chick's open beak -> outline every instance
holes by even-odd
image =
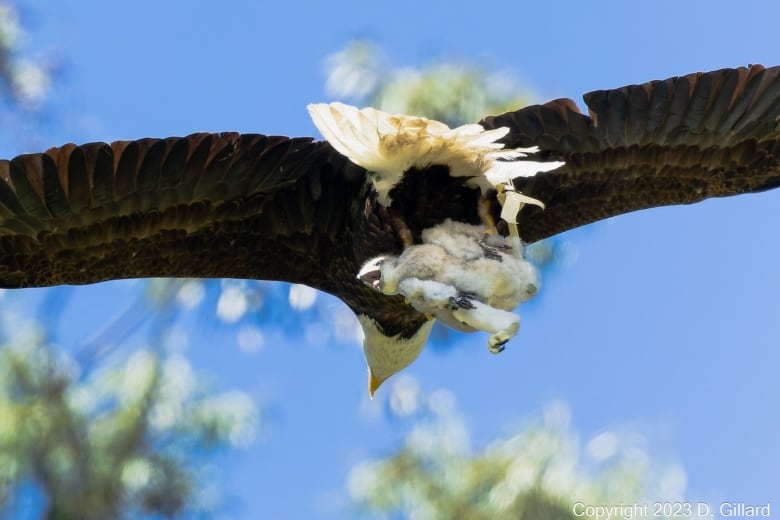
[[[361,269],[357,276],[361,281],[377,290],[382,290],[382,276],[381,267],[384,260],[380,258],[378,258],[366,263]]]

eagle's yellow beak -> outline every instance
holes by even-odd
[[[372,371],[369,368],[369,379],[368,381],[369,395],[373,400],[374,393],[382,384],[387,378],[380,379],[375,377]]]

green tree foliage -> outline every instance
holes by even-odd
[[[83,363],[68,352],[47,343],[45,330],[30,323],[20,327],[18,317],[5,312],[0,313],[4,331],[16,331],[0,343],[0,512],[17,511],[19,495],[34,490],[43,497],[45,517],[89,519],[136,517],[151,514],[170,518],[181,513],[207,512],[219,506],[219,492],[207,483],[215,478],[206,457],[222,446],[243,446],[252,440],[257,422],[256,406],[244,393],[232,391],[217,393],[206,391],[184,355],[166,351],[155,343],[128,356],[120,351],[108,354],[108,359],[100,363]],[[175,295],[178,283],[156,280],[150,295]],[[173,304],[169,300],[155,300],[156,309]],[[6,302],[13,297],[5,293]]]
[[[418,386],[407,377],[394,383],[390,399],[390,409],[400,415],[415,414],[419,419],[397,450],[380,459],[363,462],[353,467],[348,480],[348,490],[358,511],[389,518],[436,519],[484,519],[509,518],[517,520],[560,519],[573,520],[584,517],[585,505],[650,505],[656,501],[682,501],[686,481],[684,472],[678,465],[654,463],[647,452],[642,437],[632,434],[604,431],[582,444],[569,427],[569,409],[559,402],[549,406],[541,418],[528,423],[513,435],[493,440],[479,450],[471,446],[468,428],[457,410],[454,397],[447,391],[439,390],[428,396],[421,395]],[[613,517],[621,518],[631,515],[625,511]]]
[[[530,97],[518,93],[519,87],[504,73],[489,74],[484,69],[467,64],[444,63],[434,64],[425,68],[395,68],[388,66],[380,50],[367,41],[357,41],[350,44],[327,59],[328,76],[326,88],[331,95],[378,108],[384,111],[420,115],[441,121],[453,126],[474,122],[489,114],[497,114],[526,105]]]

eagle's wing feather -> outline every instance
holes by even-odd
[[[338,240],[345,241],[350,208],[363,182],[363,171],[342,158],[326,143],[313,143],[312,139],[206,133],[175,138],[69,145],[0,162],[0,286],[21,287],[88,283],[114,278],[161,276],[185,276],[281,279],[326,286],[327,251],[337,251]]]
[[[518,221],[521,236],[527,241],[534,241],[611,216],[650,207],[698,202],[706,198],[762,191],[780,186],[780,67],[766,68],[755,66],[695,74],[610,90],[592,92],[584,96],[591,116],[582,115],[572,100],[562,99],[485,119],[482,123],[486,128],[509,127],[511,133],[503,140],[508,147],[539,146],[543,156],[566,162],[561,168],[532,177],[515,179],[515,185],[525,194],[543,201],[546,210],[528,206],[521,211]]]
[[[448,218],[474,223],[478,213],[476,193],[439,164],[405,177],[394,189],[392,211],[385,211],[367,190],[366,171],[341,156],[328,143],[313,143],[311,139],[227,134],[195,134],[188,137],[69,145],[0,162],[0,287],[20,287],[89,283],[118,278],[161,276],[229,277],[280,280],[304,283],[339,296],[360,315],[370,315],[385,335],[406,340],[415,336],[426,319],[396,298],[387,297],[363,285],[355,278],[365,260],[387,253],[399,254],[403,244],[399,219],[416,238],[423,230]],[[560,100],[483,120],[484,129],[510,128],[503,141],[509,149],[538,146],[543,159],[566,162],[561,168],[513,181],[522,193],[545,202],[546,210],[526,205],[517,219],[523,239],[531,241],[627,211],[668,204],[690,203],[709,197],[759,191],[780,186],[778,117],[780,113],[780,68],[751,67],[688,76],[587,94],[591,117],[581,114],[570,100]]]

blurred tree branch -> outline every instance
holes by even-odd
[[[490,74],[483,69],[469,64],[439,63],[420,69],[408,67],[396,68],[389,66],[381,50],[368,41],[357,40],[347,44],[344,49],[333,54],[326,61],[327,72],[326,91],[333,96],[386,111],[419,115],[444,122],[450,126],[456,126],[477,121],[489,114],[497,114],[529,104],[529,97],[519,93],[519,86],[505,73]]]
[[[132,512],[170,516],[216,506],[198,500],[198,491],[204,484],[198,468],[210,450],[224,444],[241,446],[252,438],[257,419],[255,406],[246,395],[235,392],[212,394],[199,387],[193,370],[184,357],[178,354],[163,356],[153,350],[139,350],[122,363],[103,364],[93,372],[82,374],[78,365],[67,354],[39,341],[41,335],[36,331],[26,331],[0,347],[0,479],[3,483],[0,505],[11,506],[14,483],[26,479],[34,483],[47,501],[45,517],[50,518],[104,518],[125,516]]]
[[[419,392],[419,386],[407,377],[394,382],[389,399],[391,412],[401,415],[413,414],[417,420],[399,448],[377,460],[361,462],[353,467],[349,475],[347,488],[358,511],[387,518],[450,519],[456,518],[481,519],[508,518],[522,520],[583,518],[573,511],[574,504],[580,502],[586,505],[638,504],[656,501],[684,501],[685,472],[678,465],[654,463],[647,453],[641,436],[611,431],[600,432],[583,445],[569,427],[569,408],[561,403],[553,403],[544,411],[542,419],[530,422],[509,437],[493,439],[482,449],[473,449],[470,445],[468,428],[458,411],[454,396],[446,390],[439,390],[427,396]]]

